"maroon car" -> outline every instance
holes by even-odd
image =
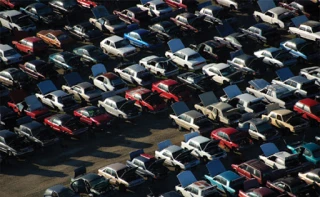
[[[107,126],[110,125],[113,119],[111,115],[110,115],[100,108],[99,108],[95,106],[87,106],[74,110],[74,112],[73,113],[75,117],[79,118],[80,122],[84,123],[94,129],[106,129]]]
[[[88,127],[84,127],[82,123],[74,117],[68,114],[55,114],[44,119],[44,125],[46,125],[53,129],[55,131],[59,133],[64,134],[75,137],[77,137],[84,133],[85,133],[88,131]]]
[[[192,13],[186,12],[176,16],[175,18],[170,18],[175,24],[181,28],[181,30],[188,32],[192,32],[197,33],[201,31],[201,30],[205,28],[205,23],[204,25],[203,20],[204,16],[198,16]]]
[[[307,98],[306,98],[297,102],[294,106],[293,110],[297,112],[302,115],[302,117],[312,122],[320,125],[320,102],[317,101],[313,99]]]
[[[23,63],[25,64],[19,64],[20,69],[31,77],[36,80],[40,80],[51,79],[56,77],[60,74],[55,70],[53,69],[53,65],[46,62],[42,60],[38,59],[34,60],[33,60]]]
[[[34,37],[30,37],[24,38],[19,41],[12,41],[12,43],[19,51],[30,54],[39,54],[44,53],[47,51],[48,47],[48,45],[41,39],[37,37],[33,36]]]
[[[133,7],[120,11],[117,10],[113,11],[113,14],[118,16],[120,20],[124,21],[125,23],[130,24],[135,23],[141,26],[147,26],[149,22],[149,17],[148,12],[147,10],[143,10],[137,7]]]
[[[180,9],[179,8],[185,9],[190,12],[191,12],[197,8],[198,2],[199,1],[193,0],[164,0],[164,2],[165,2],[170,6],[174,8]]]
[[[0,6],[5,7],[11,9],[18,9],[23,6],[27,6],[30,2],[31,1],[19,0],[0,0]]]
[[[126,99],[135,101],[135,105],[139,106],[142,110],[143,111],[147,111],[153,113],[158,113],[163,111],[167,109],[166,104],[162,98],[160,98],[159,94],[154,93],[150,90],[142,87],[139,87],[126,91],[125,96]]]
[[[288,197],[288,195],[282,194],[277,194],[276,192],[269,188],[260,186],[256,179],[249,179],[243,183],[244,187],[243,190],[239,190],[239,192],[238,196],[241,197]]]

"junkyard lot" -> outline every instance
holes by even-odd
[[[38,196],[42,196],[45,189],[53,185],[58,184],[68,185],[73,174],[73,169],[82,165],[86,166],[88,172],[95,172],[102,167],[115,162],[125,162],[129,157],[129,152],[136,149],[144,148],[145,152],[153,154],[157,147],[157,143],[169,139],[175,144],[179,144],[183,139],[183,135],[187,132],[179,132],[176,128],[172,128],[168,116],[168,112],[159,115],[143,114],[134,124],[120,122],[110,129],[108,133],[97,133],[95,138],[91,138],[78,140],[64,140],[65,147],[56,146],[48,148],[42,152],[38,151],[24,161],[9,160],[9,164],[3,165],[0,180],[1,187],[0,192],[0,196],[9,196],[15,197],[26,196],[31,197]],[[152,184],[147,182],[135,194],[131,193],[122,194],[119,196],[144,196],[149,193],[148,186],[152,187],[156,193],[166,192],[174,189],[178,182],[175,176],[176,175],[173,171],[167,179],[158,181]],[[203,41],[211,38],[218,34],[214,31],[198,37],[184,37],[183,41],[186,44]],[[239,25],[247,27],[254,22],[253,18],[242,14],[238,14],[240,20]],[[244,154],[246,158],[256,158],[260,152],[258,146]],[[205,166],[201,165],[194,170],[197,178],[201,179],[206,172]],[[312,139],[316,133],[320,135],[320,127],[307,130],[307,139]],[[113,59],[107,66],[107,70],[111,71],[118,61]],[[143,57],[151,54],[143,52],[133,59],[137,62]],[[225,162],[229,164],[237,161],[236,156],[233,155]],[[91,69],[87,68],[81,72],[86,80]],[[167,47],[158,50],[155,54],[163,55]],[[56,83],[57,87],[61,87],[62,79],[59,79]],[[289,141],[297,138],[296,137],[285,137]],[[272,76],[265,76],[269,81]],[[218,96],[222,93],[220,89]],[[71,50],[77,46],[72,46]],[[257,49],[256,45],[253,50]],[[293,69],[296,71],[300,69]]]

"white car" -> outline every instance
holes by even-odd
[[[297,59],[292,56],[289,52],[281,49],[280,48],[270,47],[271,48],[267,48],[254,52],[254,55],[259,58],[262,58],[263,62],[274,67],[275,69],[280,68],[287,66],[292,66],[296,65],[297,61]]]
[[[315,41],[320,45],[320,22],[316,21],[309,20],[299,25],[301,26],[297,27],[289,27],[289,33],[294,34],[300,37],[310,40]]]
[[[204,197],[215,196],[219,196],[220,193],[218,191],[215,186],[210,185],[210,184],[203,180],[197,181],[195,177],[191,171],[185,171],[178,174],[177,177],[180,183],[179,185],[175,186],[175,190],[179,193],[184,197]]]
[[[244,81],[244,77],[242,73],[242,72],[236,70],[235,68],[228,64],[224,63],[219,63],[217,64],[213,63],[205,66],[202,69],[203,74],[208,76],[212,76],[212,79],[218,83],[221,84],[225,85],[230,84],[236,84]]]
[[[124,80],[130,83],[143,86],[150,85],[153,81],[154,77],[147,69],[142,66],[138,64],[134,64],[129,66],[127,65],[121,65],[115,68],[114,71],[117,74]]]
[[[180,39],[173,39],[169,41],[168,42],[168,46],[169,44],[170,51],[166,51],[165,55],[166,57],[171,59],[176,64],[189,70],[197,70],[201,69],[205,64],[206,66],[206,60],[199,53],[195,51],[190,48],[185,48],[184,44],[182,43]]]
[[[172,8],[167,5],[164,1],[160,0],[141,0],[141,3],[143,4],[137,4],[137,8],[138,7],[142,10],[146,10],[148,11],[148,15],[152,17],[155,16],[161,16],[166,14],[172,12]]]
[[[137,53],[137,49],[131,45],[130,45],[128,41],[119,36],[115,35],[110,37],[109,37],[100,42],[100,46],[104,53],[111,54],[118,57],[122,57],[124,58],[132,56],[136,54]]]
[[[0,44],[0,57],[2,62],[6,65],[10,65],[21,62],[22,60],[22,56],[14,49],[10,46],[5,44],[6,45]]]
[[[115,74],[111,72],[108,72],[103,64],[96,64],[91,67],[92,74],[93,75],[88,77],[93,80],[93,84],[100,89],[106,92],[112,92],[115,94],[119,94],[125,92],[127,89],[128,91],[128,86],[120,77]]]
[[[169,59],[164,57],[160,57],[153,55],[151,55],[140,60],[139,63],[142,67],[143,66],[152,73],[157,75],[161,75],[167,77],[173,76],[178,74],[179,72],[179,68]]]
[[[251,5],[251,1],[247,1],[235,0],[216,0],[216,1],[218,4],[223,6],[226,7],[230,8],[232,10],[240,10],[246,8],[248,5],[249,2]]]
[[[36,30],[36,26],[27,15],[22,14],[20,11],[14,10],[6,10],[8,11],[4,11],[0,12],[0,22],[2,25],[2,26],[7,28],[11,30],[21,31],[25,31],[29,32],[34,31]]]
[[[313,66],[315,67],[310,67],[301,69],[300,71],[300,75],[307,78],[308,79],[312,80],[313,79],[317,80],[316,81],[316,84],[319,85],[320,85],[320,67],[318,66]]]
[[[198,158],[199,158],[205,163],[211,160],[220,158],[224,157],[223,158],[227,156],[225,152],[217,145],[219,145],[219,141],[207,138],[208,137],[201,136],[196,132],[192,132],[194,133],[185,134],[184,137],[185,140],[181,142],[181,146],[183,149],[192,150],[191,154]]]
[[[166,140],[159,143],[158,144],[158,150],[155,151],[155,155],[156,159],[165,159],[164,164],[174,167],[176,172],[178,172],[182,170],[187,170],[197,166],[201,162],[198,160],[192,155],[190,150],[185,150],[181,148],[182,147],[176,145],[172,145],[171,141],[170,140]]]

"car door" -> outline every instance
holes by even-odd
[[[38,77],[35,65],[29,64],[31,63],[26,63],[25,68],[25,72],[33,78],[37,80],[38,78]]]
[[[127,13],[128,15],[128,10],[122,10],[124,11],[120,12],[119,17],[120,19],[128,23],[129,22],[131,21],[128,19]]]
[[[11,85],[9,78],[11,76],[7,73],[5,72],[1,72],[3,73],[0,73],[0,76],[2,80],[1,81],[4,85],[9,86]]]
[[[267,11],[263,17],[262,15],[263,21],[264,21],[268,23],[273,24],[277,21],[275,20],[274,19],[274,14],[271,12]]]
[[[61,126],[61,122],[58,118],[52,117],[54,118],[50,119],[51,124],[50,125],[50,126],[53,130],[61,132],[60,128]]]
[[[249,167],[250,168],[252,167],[245,165],[247,164],[242,164],[238,166],[238,168],[237,173],[242,176],[249,178],[251,177],[249,172],[248,171]]]
[[[212,68],[209,68],[208,70],[211,75],[213,80],[219,83],[223,83],[223,80],[221,76],[219,75],[221,75],[219,71],[214,68],[210,67]]]
[[[92,123],[91,118],[90,120],[89,113],[87,111],[83,110],[81,110],[80,113],[82,116],[80,117],[80,121],[85,123],[89,125],[93,124]]]

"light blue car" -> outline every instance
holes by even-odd
[[[138,29],[124,34],[124,39],[125,39],[129,40],[130,44],[140,48],[155,49],[161,46],[162,44],[158,38],[157,39],[156,34],[148,30],[144,29]]]
[[[228,170],[226,170],[224,166],[220,160],[216,159],[209,162],[206,166],[208,170],[210,175],[205,175],[205,179],[209,181],[211,185],[216,186],[218,190],[229,195],[234,197],[238,196],[239,189],[243,189],[243,184],[246,179],[243,177],[232,171]]]
[[[291,55],[292,55],[297,58],[299,58],[303,60],[312,61],[318,60],[320,56],[319,54],[319,50],[317,49],[315,44],[309,41],[305,40],[301,38],[296,38],[280,43],[280,47],[285,50],[289,51]]]
[[[312,142],[308,142],[310,143],[306,143],[297,145],[287,145],[287,147],[292,153],[297,154],[302,154],[302,155],[307,161],[311,162],[316,165],[320,165],[320,145],[316,144]]]

